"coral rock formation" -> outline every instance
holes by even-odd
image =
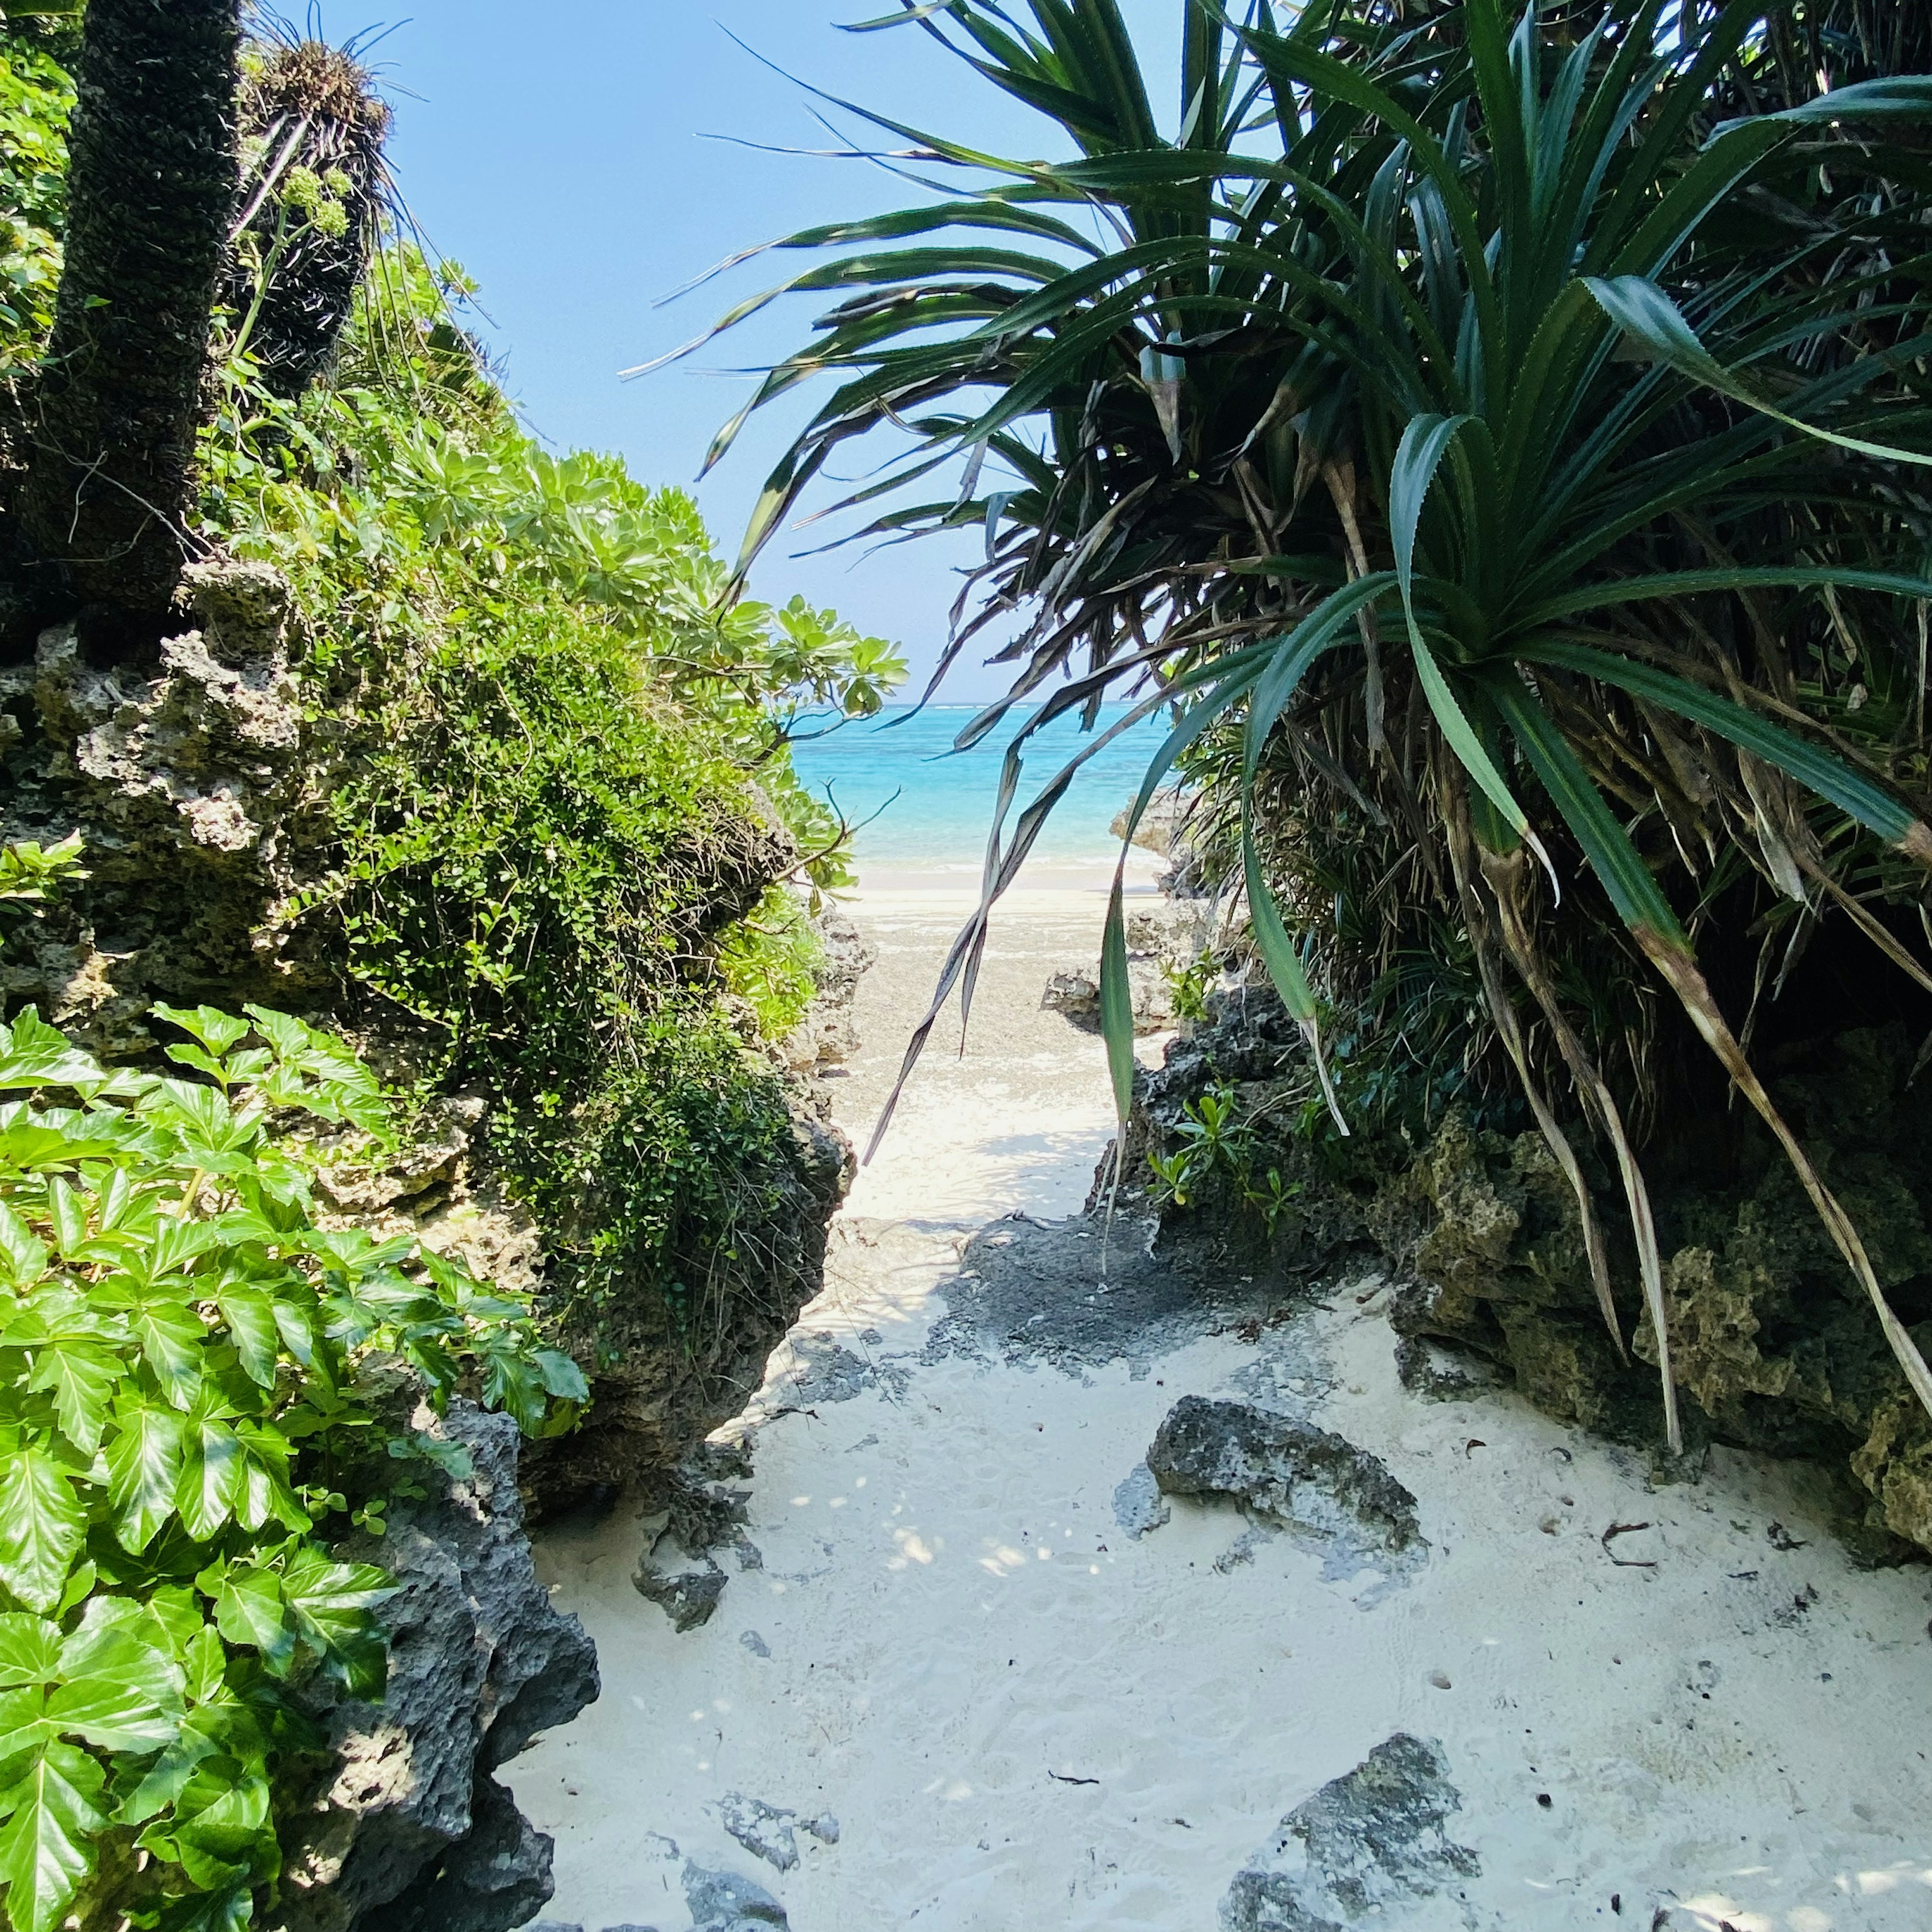
[[[1437,1928],[1452,1922],[1439,1906],[1428,1905],[1480,1870],[1475,1853],[1448,1838],[1445,1820],[1461,1806],[1441,1748],[1432,1742],[1399,1732],[1374,1749],[1355,1769],[1324,1786],[1282,1819],[1272,1840],[1238,1874],[1220,1906],[1221,1932],[1341,1932],[1342,1928],[1371,1923],[1384,1928],[1424,1922]]]
[[[527,1920],[550,1897],[550,1840],[531,1829],[493,1774],[542,1730],[571,1720],[598,1695],[596,1652],[577,1619],[556,1612],[532,1568],[516,1482],[517,1431],[511,1420],[457,1402],[438,1430],[466,1450],[475,1472],[420,1502],[397,1504],[382,1538],[361,1538],[344,1553],[386,1568],[400,1587],[380,1611],[391,1646],[388,1688],[378,1705],[346,1700],[316,1713],[327,1731],[334,1759],[295,1823],[274,1932],[506,1932]]]

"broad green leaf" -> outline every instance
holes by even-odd
[[[372,1627],[369,1613],[374,1607],[395,1594],[396,1587],[384,1572],[370,1565],[335,1562],[314,1549],[303,1547],[290,1558],[284,1574],[283,1589],[304,1637],[325,1654],[342,1652],[354,1641],[363,1639]]]
[[[143,1551],[175,1511],[176,1491],[181,1478],[185,1424],[179,1414],[137,1398],[120,1406],[115,1413],[116,1429],[107,1441],[106,1453],[110,1476],[110,1498],[116,1512],[116,1535],[123,1547],[134,1554]]]
[[[201,1048],[193,1045],[174,1045],[166,1049],[169,1058],[177,1064],[218,1078],[225,1078],[227,1072],[221,1061]]]
[[[272,1312],[284,1347],[298,1364],[307,1368],[314,1360],[316,1336],[313,1311],[305,1301],[299,1305],[285,1294],[277,1294],[272,1302]],[[306,1298],[305,1285],[302,1291]]]
[[[537,1371],[522,1351],[513,1346],[490,1346],[484,1349],[482,1392],[486,1406],[501,1409],[512,1417],[526,1433],[534,1432],[541,1424],[544,1406],[543,1387]]]
[[[216,1620],[220,1634],[231,1643],[254,1647],[270,1671],[278,1676],[285,1673],[293,1656],[298,1634],[289,1616],[280,1580],[272,1571],[244,1569],[231,1571],[221,1586],[216,1602]]]
[[[248,1022],[206,1004],[187,1010],[156,1001],[152,1011],[189,1033],[218,1058],[225,1055],[246,1036],[250,1028]]]
[[[88,1234],[87,1204],[63,1176],[54,1175],[48,1181],[48,1208],[58,1250],[63,1257],[71,1258],[86,1242]]]
[[[100,1444],[112,1392],[124,1372],[124,1366],[99,1345],[84,1340],[54,1340],[38,1350],[27,1386],[32,1392],[51,1391],[55,1396],[57,1418],[62,1434],[84,1455],[90,1457]]]
[[[253,1723],[244,1712],[231,1702],[202,1706],[189,1713],[180,1725],[174,1741],[166,1748],[124,1802],[118,1821],[124,1824],[142,1824],[181,1798],[196,1774],[196,1768],[209,1759],[229,1754],[236,1718]],[[219,1636],[211,1627],[208,1634],[218,1657],[224,1657]]]
[[[92,1558],[81,1563],[71,1572],[62,1593],[56,1614],[63,1618],[74,1609],[90,1600],[98,1580],[98,1566]]]
[[[38,1684],[0,1692],[0,1766],[11,1773],[23,1768],[16,1762],[26,1753],[37,1752],[58,1733],[46,1721],[47,1685]],[[4,1798],[0,1798],[0,1810],[4,1810]]]
[[[254,1922],[254,1894],[252,1884],[246,1879],[219,1891],[195,1899],[184,1916],[169,1919],[169,1932],[246,1932]]]
[[[548,1394],[560,1400],[582,1402],[590,1400],[590,1388],[581,1369],[571,1357],[557,1350],[544,1349],[536,1351],[532,1356]]]
[[[261,1289],[241,1284],[224,1285],[215,1298],[216,1305],[227,1325],[244,1370],[252,1381],[264,1388],[273,1388],[277,1376],[279,1333],[275,1310],[269,1296]]]
[[[23,1008],[10,1028],[0,1027],[0,1089],[44,1086],[88,1087],[105,1078],[104,1071],[92,1057],[74,1046],[64,1034],[41,1022],[34,1007]]]
[[[58,1624],[20,1612],[0,1614],[0,1688],[50,1683],[58,1676],[62,1634]]]
[[[0,1798],[11,1814],[0,1832],[0,1881],[7,1886],[6,1906],[16,1932],[53,1932],[90,1869],[89,1840],[106,1828],[108,1820],[99,1808],[105,1781],[104,1772],[86,1752],[70,1744],[51,1742],[43,1747],[26,1773]]]
[[[130,1324],[134,1339],[170,1402],[178,1409],[190,1407],[200,1386],[202,1372],[202,1351],[208,1333],[200,1318],[182,1302],[158,1294],[143,1298],[131,1312]]]
[[[130,1599],[96,1598],[92,1604],[126,1606],[117,1617],[89,1617],[64,1641],[61,1651],[62,1674],[65,1678],[106,1681],[137,1693],[158,1708],[178,1714],[185,1690],[185,1673],[173,1654],[174,1638],[161,1619],[148,1613],[147,1605]]]
[[[0,1474],[0,1579],[20,1600],[32,1609],[50,1612],[56,1607],[84,1532],[85,1517],[70,1478],[46,1445],[29,1442],[16,1450]]]
[[[185,1695],[197,1705],[218,1696],[224,1687],[226,1659],[216,1627],[204,1626],[191,1640],[185,1650]]]
[[[240,1499],[243,1473],[242,1446],[232,1429],[218,1418],[189,1422],[184,1436],[184,1453],[176,1494],[176,1504],[185,1529],[198,1540],[211,1540],[232,1516]]]
[[[102,1750],[136,1754],[158,1749],[172,1740],[179,1720],[157,1703],[140,1684],[120,1678],[89,1676],[57,1687],[49,1701],[46,1718],[63,1733],[77,1734]]]
[[[288,1445],[275,1431],[244,1424],[236,1432],[242,1445],[235,1507],[236,1518],[250,1532],[261,1531],[273,1521],[292,1531],[305,1531],[312,1526],[310,1518],[302,1510],[286,1480]]]
[[[40,1278],[46,1267],[49,1253],[46,1245],[38,1238],[9,1204],[0,1199],[0,1264],[4,1267],[9,1282],[17,1289],[24,1289]]]

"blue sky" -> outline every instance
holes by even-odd
[[[735,250],[826,220],[908,204],[919,191],[868,164],[774,155],[734,142],[809,148],[840,145],[812,116],[812,98],[730,38],[806,81],[998,152],[1040,154],[1053,131],[912,29],[850,35],[835,24],[886,11],[879,0],[569,0],[545,9],[523,0],[416,0],[411,14],[373,53],[398,111],[391,153],[406,196],[434,244],[476,277],[510,387],[533,428],[557,445],[617,449],[644,480],[690,485],[712,434],[742,401],[746,380],[718,372],[774,358],[804,334],[813,307],[787,306],[670,369],[627,383],[616,374],[688,339],[736,300],[802,267],[803,256],[766,256],[665,308],[656,301]],[[916,668],[929,666],[939,649],[968,539],[794,560],[790,553],[830,533],[821,530],[775,542],[753,583],[758,595],[784,597],[796,590],[904,644]],[[802,413],[796,409],[750,432],[698,494],[720,547],[733,554],[760,483]],[[356,10],[363,0],[328,0],[320,25],[334,40],[395,15]],[[961,700],[1003,689],[1002,673],[970,666],[946,691]],[[1130,15],[1160,20],[1175,10],[1168,0],[1129,0]]]

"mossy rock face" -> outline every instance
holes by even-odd
[[[1654,1334],[1640,1304],[1635,1257],[1614,1175],[1582,1154],[1610,1245],[1625,1347],[1612,1340],[1598,1310],[1574,1195],[1540,1134],[1487,1131],[1454,1113],[1420,1146],[1391,1134],[1281,1136],[1248,1156],[1292,1168],[1299,1192],[1268,1237],[1252,1213],[1224,1194],[1162,1209],[1162,1243],[1202,1265],[1262,1257],[1288,1279],[1333,1268],[1350,1252],[1378,1257],[1396,1278],[1390,1316],[1413,1363],[1426,1359],[1413,1344],[1436,1342],[1484,1358],[1543,1410],[1616,1439],[1657,1448],[1664,1435]],[[1894,1539],[1932,1551],[1932,1427],[1898,1370],[1876,1320],[1774,1141],[1743,1106],[1705,1122],[1686,1144],[1644,1150],[1664,1258],[1672,1365],[1687,1437],[1814,1462],[1846,1476],[1851,1539],[1868,1556],[1897,1552]],[[1853,1032],[1796,1050],[1764,1068],[1778,1105],[1860,1232],[1892,1307],[1932,1352],[1932,1086],[1912,1084],[1913,1043],[1894,1028]],[[1258,1121],[1291,1118],[1253,1102],[1287,1076],[1298,1046],[1285,1016],[1251,991],[1238,1014],[1223,1010],[1170,1054],[1167,1067],[1142,1083],[1132,1150],[1171,1147],[1187,1102],[1212,1089],[1232,1092]]]
[[[379,1172],[345,1167],[327,1200],[334,1218],[462,1249],[485,1276],[528,1294],[592,1380],[593,1402],[578,1433],[527,1448],[524,1477],[538,1514],[602,1486],[656,1484],[758,1384],[767,1357],[820,1282],[826,1226],[849,1180],[850,1148],[761,1040],[757,1015],[718,987],[709,949],[716,936],[758,905],[797,857],[794,840],[676,718],[634,703],[613,646],[576,632],[500,648],[490,690],[520,674],[529,715],[551,693],[542,769],[516,719],[482,705],[456,718],[460,665],[405,686],[411,701],[332,713],[322,704],[289,584],[268,565],[222,559],[188,572],[190,608],[150,661],[93,664],[70,624],[49,629],[30,662],[0,667],[0,827],[9,838],[84,838],[86,876],[14,931],[0,976],[4,1011],[30,1002],[111,1061],[158,1058],[152,1002],[290,1008],[350,1030],[386,1078],[411,1091],[417,1140]],[[463,977],[482,904],[503,892],[500,875],[440,827],[418,867],[384,874],[388,902],[417,909],[376,932],[322,875],[342,859],[340,829],[321,805],[349,772],[380,794],[370,743],[388,731],[390,760],[430,791],[458,723],[512,775],[494,829],[525,890],[517,972],[473,984]],[[444,758],[472,788],[486,776],[476,758]]]
[[[1406,1281],[1392,1301],[1391,1322],[1402,1336],[1447,1342],[1479,1354],[1510,1372],[1519,1390],[1545,1411],[1618,1439],[1642,1442],[1661,1433],[1655,1378],[1620,1354],[1600,1316],[1570,1186],[1539,1135],[1476,1131],[1462,1118],[1452,1115],[1404,1174],[1388,1183],[1378,1198],[1373,1216],[1383,1253]]]
[[[815,1112],[803,1091],[793,1088],[782,1131],[745,1166],[742,1207],[724,1246],[713,1234],[709,1253],[685,1256],[694,1292],[666,1293],[662,1265],[630,1274],[619,1267],[599,1304],[551,1304],[562,1342],[587,1370],[592,1395],[584,1424],[571,1436],[526,1445],[521,1474],[526,1498],[538,1520],[554,1515],[597,1492],[636,1489],[650,1502],[692,1446],[739,1412],[762,1382],[767,1360],[821,1283],[829,1222],[845,1194],[854,1166],[849,1142]]]

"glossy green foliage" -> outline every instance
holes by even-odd
[[[380,1692],[385,1655],[370,1612],[388,1592],[383,1573],[328,1554],[344,1512],[379,1528],[383,1496],[424,1466],[460,1466],[461,1451],[377,1399],[364,1365],[396,1364],[435,1406],[460,1386],[534,1431],[586,1392],[574,1364],[537,1343],[528,1310],[415,1241],[319,1226],[310,1203],[316,1155],[290,1136],[292,1123],[364,1137],[388,1131],[381,1090],[342,1042],[284,1014],[160,1009],[179,1074],[108,1071],[27,1010],[0,1032],[0,1882],[14,1932],[49,1932],[95,1889],[140,1923],[242,1924],[279,1868],[272,1794],[277,1764],[314,1742],[286,1691],[320,1670],[362,1696]]]
[[[73,85],[67,74],[45,49],[40,33],[28,26],[0,24],[0,379],[32,364],[50,328],[62,260],[60,236],[64,213],[65,129],[73,100]]]

